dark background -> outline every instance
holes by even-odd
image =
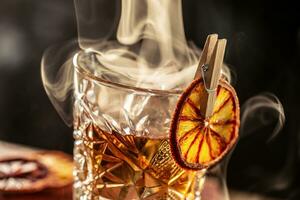
[[[197,46],[202,47],[205,41],[207,34],[216,33],[228,39],[227,50],[225,61],[229,64],[235,75],[234,82],[241,104],[251,97],[266,91],[274,93],[282,102],[286,116],[286,124],[277,137],[270,142],[266,142],[272,131],[268,127],[240,140],[230,162],[228,174],[229,186],[237,189],[263,193],[285,199],[300,199],[299,169],[300,153],[300,121],[299,117],[300,109],[300,86],[299,82],[300,54],[300,21],[299,8],[295,2],[289,1],[277,2],[273,1],[247,0],[240,1],[234,0],[213,1],[209,0],[183,0],[184,18],[186,35],[188,40],[192,40]],[[75,15],[73,1],[69,0],[0,0],[0,140],[24,144],[47,149],[57,149],[72,153],[72,129],[67,127],[59,117],[50,102],[43,88],[40,75],[40,62],[44,50],[51,45],[64,42],[77,37]]]

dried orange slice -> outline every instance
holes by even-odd
[[[72,158],[68,155],[62,152],[56,151],[43,151],[37,153],[37,159],[48,168],[48,172],[51,178],[51,182],[49,182],[48,187],[51,188],[55,188],[64,187],[71,184],[73,181],[73,173],[72,175],[73,169],[73,163]]]
[[[33,193],[41,191],[45,189],[56,188],[60,188],[71,185],[73,181],[72,170],[73,166],[73,162],[71,157],[64,153],[56,151],[37,151],[39,152],[28,153],[24,153],[20,155],[16,156],[7,156],[4,158],[0,158],[0,193]]]
[[[18,193],[16,192],[29,193],[39,191],[45,188],[49,182],[47,176],[48,178],[48,172],[47,167],[38,161],[30,158],[20,157],[15,157],[0,160],[0,193]]]
[[[212,116],[208,118],[204,118],[200,113],[201,105],[201,96],[203,96],[205,89],[202,79],[196,79],[191,84],[183,93],[178,102],[173,117],[170,129],[170,143],[172,151],[172,155],[179,165],[184,168],[197,170],[210,167],[212,166],[222,159],[227,152],[231,149],[236,142],[238,137],[238,131],[240,122],[239,115],[239,102],[233,87],[223,80],[220,80],[216,94],[216,99],[213,110]]]

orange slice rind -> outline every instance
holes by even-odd
[[[216,98],[213,110],[213,114],[208,118],[201,117],[201,96],[203,96],[205,89],[202,79],[195,79],[183,93],[177,103],[171,124],[170,131],[170,144],[173,157],[180,166],[187,169],[197,170],[211,167],[217,163],[231,150],[238,138],[238,133],[240,122],[240,112],[238,99],[233,87],[223,80],[220,80],[216,93]]]

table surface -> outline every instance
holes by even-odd
[[[32,194],[8,194],[10,195],[0,193],[0,200],[72,200],[72,188],[73,187],[69,186],[64,188],[52,190],[46,190],[38,193]],[[21,145],[13,144],[2,141],[0,141],[0,157],[5,156],[13,155],[17,155],[21,152],[24,153],[37,151],[37,149],[32,148]],[[251,194],[243,192],[236,191],[230,190],[230,200],[280,200],[278,199],[264,197],[256,194]],[[205,194],[206,193],[211,193],[210,190],[216,190],[213,188],[216,188],[214,183],[208,179],[206,181],[207,192],[204,191],[204,194],[203,200],[210,200],[215,199],[215,195],[213,198],[210,194]],[[223,200],[222,197],[217,200]]]

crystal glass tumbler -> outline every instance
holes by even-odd
[[[75,141],[74,152],[75,167],[74,172],[74,199],[78,200],[97,199],[127,200],[140,199],[170,199],[174,200],[185,199],[199,199],[204,181],[204,171],[191,171],[180,168],[175,162],[172,157],[169,142],[169,135],[168,131],[173,111],[180,94],[181,90],[157,90],[138,87],[138,82],[129,78],[124,78],[119,74],[114,73],[97,63],[97,53],[81,51],[75,55],[73,61],[75,69],[74,78],[75,95],[74,106],[74,137]]]

